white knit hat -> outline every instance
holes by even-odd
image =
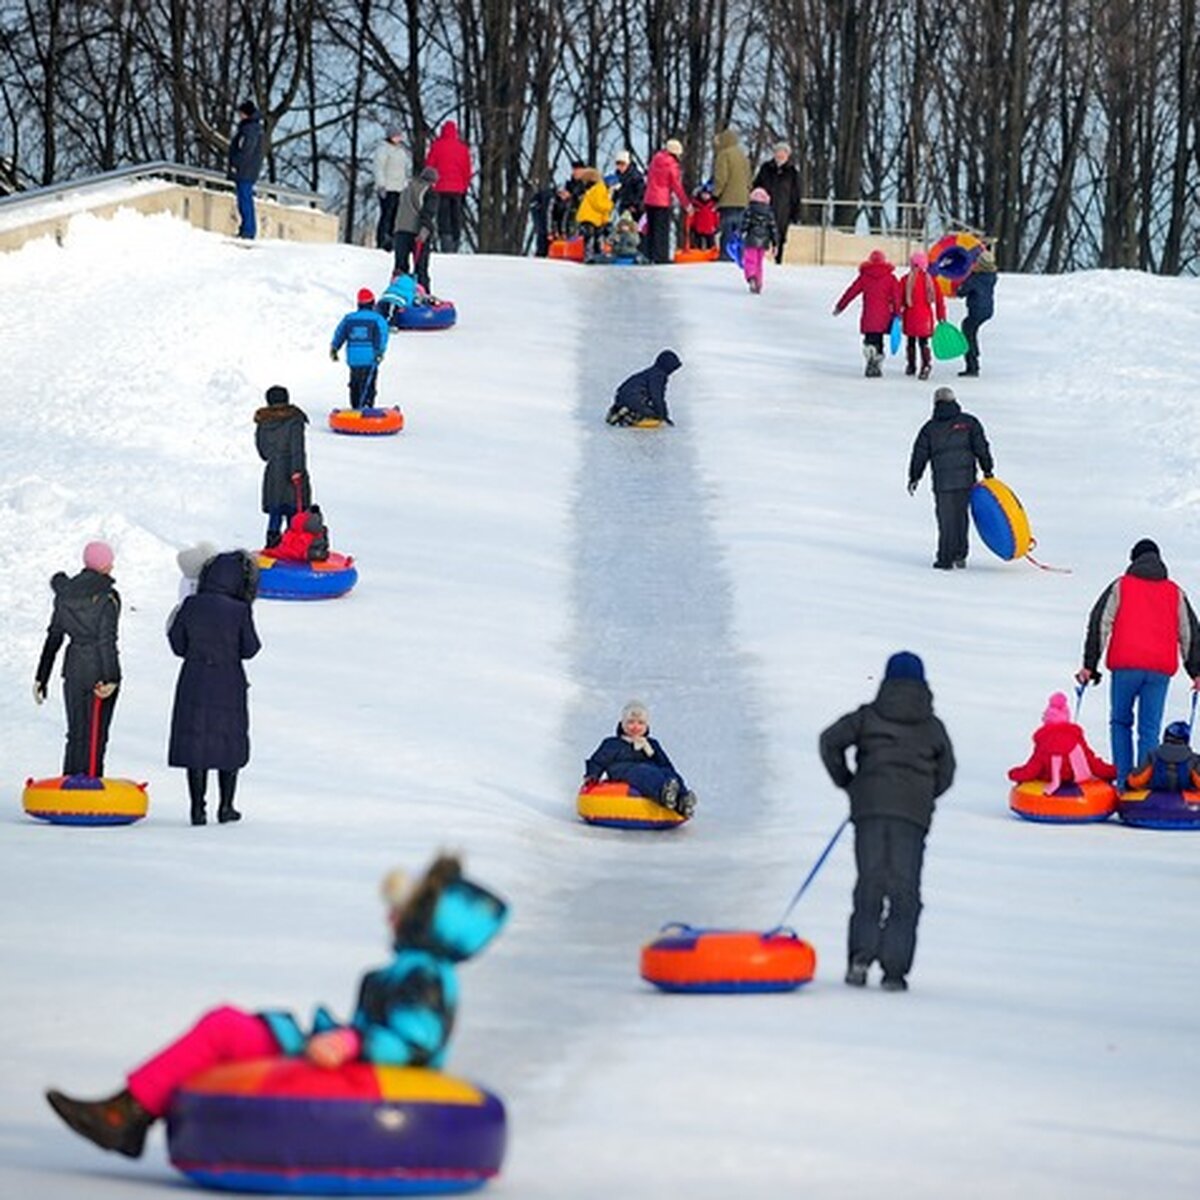
[[[632,158],[631,153],[628,149],[621,149],[616,154],[614,158],[614,163],[630,163]]]
[[[639,700],[634,699],[627,702],[621,711],[620,718],[622,722],[631,717],[639,717],[648,724],[649,722],[649,710],[645,703]]]
[[[680,140],[676,138],[670,138],[665,143],[664,147],[667,152],[677,157],[683,156],[683,146]]]

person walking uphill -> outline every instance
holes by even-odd
[[[956,764],[948,732],[933,710],[933,696],[925,680],[923,663],[917,655],[904,651],[891,655],[875,700],[845,715],[820,734],[820,756],[834,784],[850,793],[850,818],[854,825],[857,874],[848,937],[847,985],[865,987],[872,962],[879,961],[883,970],[883,989],[904,992],[915,951],[917,926],[922,907],[920,884],[926,840],[937,799],[952,786]],[[846,752],[855,749],[854,770],[847,765]]]
[[[184,660],[178,677],[171,723],[168,765],[187,769],[191,825],[205,825],[207,772],[217,770],[219,790],[218,822],[225,823],[242,819],[234,804],[238,772],[249,760],[248,684],[241,662],[255,656],[261,647],[250,609],[256,594],[258,573],[256,561],[243,550],[215,555],[202,569],[196,594],[183,601],[167,633],[173,652]]]
[[[268,515],[264,547],[271,548],[279,544],[284,527],[296,511],[296,485],[300,486],[302,507],[308,508],[311,498],[311,486],[306,465],[305,428],[309,420],[303,410],[291,405],[288,389],[276,384],[265,392],[266,405],[257,409],[254,416],[256,449],[264,464],[261,498],[262,511]]]
[[[998,276],[995,261],[990,251],[984,250],[977,259],[971,273],[958,287],[957,295],[966,302],[967,314],[962,324],[962,331],[968,343],[968,348],[965,357],[965,369],[959,372],[960,376],[973,377],[979,375],[979,358],[978,331],[980,326],[994,316],[994,294]]]
[[[944,298],[940,288],[928,272],[928,261],[925,253],[917,252],[910,256],[910,270],[899,283],[898,293],[903,332],[906,337],[906,375],[917,375],[921,380],[928,379],[932,366],[930,339],[935,329],[935,321],[943,321],[946,315]],[[918,372],[916,361],[918,345],[920,350],[921,364]]]
[[[838,300],[833,309],[833,315],[839,315],[857,295],[862,297],[862,311],[860,325],[866,362],[865,377],[881,377],[884,357],[884,337],[889,331],[894,316],[899,310],[899,300],[894,270],[883,251],[875,248],[858,268],[858,274]]]
[[[264,155],[264,131],[256,105],[247,99],[237,110],[239,121],[228,150],[228,174],[235,182],[240,225],[237,237],[250,240],[256,237],[257,229],[253,190],[261,171]]]
[[[1083,664],[1075,677],[1080,684],[1100,683],[1099,661],[1107,643],[1106,664],[1111,675],[1110,728],[1113,760],[1121,788],[1137,763],[1143,763],[1158,744],[1168,686],[1181,661],[1196,690],[1200,688],[1200,625],[1185,592],[1170,579],[1156,542],[1144,537],[1131,548],[1129,568],[1103,591],[1090,612],[1083,652]],[[1132,748],[1136,709],[1137,758]]]
[[[350,404],[353,409],[371,408],[375,399],[378,370],[386,352],[389,336],[388,322],[375,310],[376,298],[368,288],[361,288],[356,295],[357,309],[343,316],[336,329],[330,346],[330,356],[333,361],[338,361],[338,352],[344,343],[347,347],[347,363],[350,372],[348,386]]]
[[[87,543],[83,552],[83,571],[72,577],[58,571],[49,582],[54,595],[53,611],[35,675],[33,694],[38,706],[45,701],[53,664],[64,638],[68,640],[62,669],[63,695],[68,724],[62,774],[103,776],[106,745],[121,676],[117,640],[121,602],[111,577],[114,555],[108,544],[100,540]],[[92,758],[93,725],[95,730],[95,762]]]
[[[673,194],[686,212],[691,213],[691,202],[682,183],[680,162],[683,152],[682,142],[672,137],[651,159],[647,173],[643,204],[647,222],[647,256],[652,264],[667,264],[670,260],[670,207]]]
[[[937,553],[933,565],[937,569],[965,568],[968,550],[969,497],[976,480],[976,463],[987,479],[993,476],[994,463],[983,427],[976,417],[962,410],[951,387],[939,387],[934,394],[933,416],[921,428],[913,444],[908,473],[908,493],[914,495],[927,464],[931,467],[938,535]]]
[[[737,234],[743,213],[748,205],[751,186],[751,165],[734,129],[725,129],[714,138],[714,160],[713,191],[720,216],[720,238],[722,255],[729,240]]]
[[[457,123],[447,120],[432,143],[426,157],[425,166],[436,170],[437,176],[433,189],[437,196],[437,223],[440,250],[444,253],[458,253],[462,237],[465,195],[468,190],[473,172],[469,147],[459,136]]]
[[[388,130],[386,138],[377,146],[373,160],[373,172],[374,184],[379,200],[379,217],[376,229],[376,248],[390,252],[393,248],[393,235],[398,202],[401,193],[408,183],[411,175],[411,164],[409,154],[403,143],[403,131],[394,127]]]

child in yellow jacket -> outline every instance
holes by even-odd
[[[577,214],[578,229],[584,240],[585,261],[591,261],[603,254],[603,237],[611,220],[614,204],[608,188],[598,170],[588,166],[580,175],[587,188],[580,202]]]

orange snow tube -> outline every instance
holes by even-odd
[[[1081,783],[1064,783],[1052,792],[1048,791],[1048,781],[1032,781],[1015,785],[1010,791],[1010,808],[1017,815],[1027,820],[1045,823],[1083,823],[1104,821],[1116,810],[1117,794],[1112,784],[1095,778]]]
[[[344,434],[367,435],[383,435],[396,433],[404,429],[404,416],[398,405],[386,408],[374,408],[353,409],[335,408],[329,413],[328,424],[333,431]]]
[[[665,992],[726,993],[791,991],[810,981],[815,974],[816,958],[814,948],[786,927],[766,932],[697,929],[682,923],[665,926],[656,939],[642,948],[640,976]]]

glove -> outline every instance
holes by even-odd
[[[914,495],[919,485],[919,480],[909,480],[907,487],[907,491],[910,496]]]
[[[46,700],[46,685],[39,680],[35,680],[33,684],[33,696],[35,703],[40,706]]]
[[[330,350],[330,359],[335,362],[339,361],[338,360],[338,351],[332,347]]]
[[[359,1036],[353,1029],[339,1028],[316,1034],[309,1038],[305,1048],[305,1056],[316,1065],[327,1070],[335,1070],[357,1055],[359,1044]]]
[[[1101,678],[1101,672],[1084,667],[1076,673],[1075,678],[1079,684],[1084,685],[1090,682],[1093,685],[1098,685]]]

